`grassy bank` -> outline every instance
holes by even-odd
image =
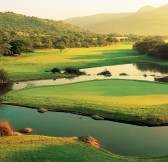
[[[168,62],[157,58],[144,56],[145,55],[139,55],[134,51],[132,49],[132,45],[117,44],[112,46],[103,47],[83,48],[75,48],[67,49],[62,52],[56,49],[37,50],[33,53],[25,53],[20,56],[10,57],[0,57],[0,68],[3,68],[7,70],[13,80],[39,79],[46,78],[60,77],[58,74],[54,75],[50,73],[46,73],[45,70],[50,70],[55,67],[62,69],[68,66],[71,66],[80,68],[93,67],[109,65],[120,64],[132,63],[139,62],[151,62],[160,64],[168,66]],[[63,77],[65,76],[60,76]]]
[[[95,162],[99,161],[104,162],[111,162],[116,161],[114,162],[137,161],[147,162],[150,161],[167,161],[168,159],[166,155],[166,157],[145,159],[141,159],[129,157],[124,157],[117,155],[112,154],[105,151],[104,150],[95,148],[83,143],[78,141],[76,138],[77,137],[67,138],[48,137],[44,136],[22,136],[18,137],[1,137],[0,140],[0,161],[7,162],[11,161],[16,162],[23,162],[21,161],[28,162],[32,161],[36,162],[43,161],[41,162],[48,161],[70,162]]]
[[[15,102],[20,103],[24,105],[36,107],[44,107],[61,111],[71,111],[80,112],[93,115],[93,114],[97,114],[106,118],[117,120],[125,122],[137,123],[141,123],[151,125],[161,125],[168,124],[168,85],[163,83],[154,83],[141,81],[119,80],[102,80],[100,81],[91,81],[66,85],[54,86],[38,87],[26,89],[15,91],[10,92],[4,96],[0,99],[9,102]]]
[[[0,149],[1,149],[0,156],[0,161],[12,161],[16,162],[27,161],[27,162],[34,161],[49,161],[70,162],[80,162],[78,161],[86,162],[93,161],[93,162],[98,160],[106,162],[114,160],[120,161],[124,161],[124,158],[116,155],[112,155],[100,150],[81,143],[75,138],[58,138],[54,137],[36,136],[22,136],[20,137],[6,137],[0,138],[0,144],[1,142]],[[128,160],[126,157],[126,161],[128,161],[129,157]]]

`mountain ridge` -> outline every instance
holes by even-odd
[[[146,6],[140,9],[137,12],[133,13],[129,13],[127,16],[126,14],[123,16],[112,19],[105,20],[107,19],[106,17],[104,20],[98,21],[95,23],[89,23],[82,21],[82,25],[80,25],[80,21],[79,17],[78,20],[73,19],[69,19],[68,21],[65,20],[66,23],[69,23],[80,27],[88,30],[92,32],[103,34],[116,33],[123,34],[127,34],[146,35],[168,35],[168,5],[165,5],[158,8],[155,8],[151,6]],[[94,16],[90,16],[90,20],[91,22],[91,18]],[[77,21],[79,23],[77,23],[73,21]],[[95,21],[97,20],[93,20],[93,22]]]

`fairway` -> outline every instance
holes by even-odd
[[[167,66],[167,62],[157,58],[153,58],[143,55],[139,55],[134,51],[132,49],[132,45],[122,44],[118,44],[110,46],[103,47],[81,48],[68,48],[61,52],[59,50],[55,49],[37,50],[33,53],[26,53],[19,56],[11,57],[0,57],[0,68],[7,70],[12,80],[16,81],[23,80],[40,79],[58,77],[56,78],[65,77],[70,77],[65,75],[47,73],[44,71],[48,71],[55,67],[63,69],[68,66],[80,68],[96,67],[100,66],[120,64],[125,64],[139,62],[151,62],[156,63]]]
[[[66,85],[54,86],[38,87],[9,92],[6,96],[2,96],[3,101],[16,102],[29,106],[42,107],[40,106],[64,111],[72,111],[81,112],[93,115],[93,114],[97,114],[107,118],[129,121],[138,121],[146,123],[163,124],[168,122],[168,110],[167,112],[168,104],[168,88],[167,84],[159,83],[155,83],[139,81],[119,80],[103,80],[99,81],[91,81]]]

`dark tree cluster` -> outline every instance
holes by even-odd
[[[165,43],[163,40],[154,38],[153,39],[149,38],[151,39],[145,39],[141,41],[136,42],[133,47],[133,49],[137,51],[141,54],[147,54],[149,56],[154,56],[166,59],[168,59],[168,43]]]
[[[24,52],[32,52],[33,50],[33,46],[32,42],[28,39],[23,37],[18,36],[14,36],[12,37],[9,33],[0,31],[0,55],[6,55],[10,56],[11,55],[20,54]]]

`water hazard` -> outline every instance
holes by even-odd
[[[15,130],[18,130],[22,128],[29,127],[33,128],[34,130],[33,134],[37,134],[51,136],[68,137],[75,136],[90,135],[94,137],[100,141],[102,147],[116,154],[128,156],[150,157],[157,156],[162,156],[168,154],[168,139],[167,141],[168,133],[168,127],[151,127],[153,128],[132,125],[107,121],[96,121],[88,117],[66,113],[53,112],[49,112],[42,114],[37,112],[37,110],[22,107],[5,105],[0,105],[0,120],[8,120],[12,125]]]
[[[148,64],[142,63],[144,64],[132,64],[116,65],[99,67],[83,69],[80,70],[86,72],[87,75],[85,76],[81,76],[69,79],[64,78],[62,79],[51,79],[43,80],[29,81],[21,82],[18,84],[15,83],[13,86],[13,89],[18,90],[16,89],[21,89],[23,88],[36,86],[53,85],[57,85],[73,83],[77,82],[93,80],[112,79],[121,79],[138,80],[151,81],[155,81],[155,77],[163,77],[168,75],[168,67],[166,67],[156,64]],[[111,72],[112,76],[110,77],[103,76],[97,75],[99,73],[105,70],[106,70],[107,70]],[[126,75],[121,75],[124,74]]]

